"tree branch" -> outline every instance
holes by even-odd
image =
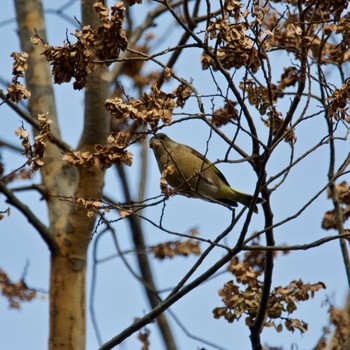
[[[37,215],[30,210],[29,207],[22,202],[14,195],[12,191],[8,189],[5,185],[0,182],[0,192],[4,194],[7,198],[7,202],[17,208],[27,219],[38,232],[44,241],[47,245],[51,252],[57,251],[58,247],[53,237],[54,237],[53,232],[38,219]]]
[[[13,110],[22,118],[38,131],[39,129],[39,122],[38,122],[29,114],[24,111],[15,103],[8,99],[1,89],[0,92],[0,98],[4,100],[9,107]],[[50,133],[50,141],[57,146],[63,151],[71,153],[75,151],[66,143],[52,133]],[[50,120],[50,115],[49,118]]]
[[[161,299],[156,292],[156,287],[147,254],[144,253],[146,249],[143,232],[139,219],[136,215],[129,215],[127,218],[129,223],[136,252],[141,252],[136,255],[138,264],[148,300],[152,308],[156,308],[159,304]],[[164,314],[158,314],[157,320],[164,343],[169,350],[176,350],[177,347],[171,330],[167,320]],[[116,167],[123,185],[123,189],[126,202],[132,202],[129,186],[123,166]]]

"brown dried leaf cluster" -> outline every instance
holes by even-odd
[[[119,214],[121,218],[124,218],[134,213],[134,210],[130,209],[119,209]]]
[[[90,199],[79,197],[78,198],[74,198],[74,200],[73,201],[76,206],[79,207],[83,208],[87,210],[87,216],[89,217],[93,217],[102,207],[102,205],[100,201],[94,199]]]
[[[346,311],[337,309],[332,306],[329,311],[329,315],[330,321],[335,327],[334,335],[332,337],[333,342],[332,343],[332,350],[342,350],[346,348],[349,344],[348,343],[349,332],[350,322],[349,315]]]
[[[97,59],[102,60],[117,58],[121,50],[124,51],[127,46],[126,32],[122,28],[125,18],[124,11],[125,13],[125,8],[122,2],[116,2],[115,5],[111,6],[111,14],[109,17],[109,8],[104,5],[102,1],[97,1],[94,6],[95,11],[99,13],[102,25],[94,32],[94,36],[90,38],[91,42],[90,46],[95,47],[96,51],[95,55]]]
[[[259,309],[260,305],[263,286],[263,282],[258,279],[263,275],[264,255],[263,251],[255,251],[246,253],[241,263],[238,257],[234,257],[228,267],[228,269],[235,277],[236,283],[232,280],[226,283],[223,288],[219,290],[219,294],[223,302],[224,307],[218,307],[213,310],[214,318],[224,317],[230,323],[237,321],[244,315],[246,316],[245,322],[248,326],[252,326]],[[326,287],[322,282],[311,284],[299,280],[290,282],[286,287],[279,286],[274,288],[271,292],[267,307],[267,316],[263,326],[268,327],[274,327],[277,332],[281,332],[284,326],[288,331],[293,332],[298,329],[303,334],[307,329],[307,325],[304,321],[289,317],[297,308],[297,303],[312,298],[317,291]]]
[[[125,8],[121,2],[117,2],[111,9],[111,15],[109,15],[109,8],[100,1],[97,1],[94,6],[95,11],[99,13],[101,24],[96,30],[89,25],[83,26],[81,30],[76,30],[74,35],[77,40],[76,43],[65,42],[63,46],[53,46],[46,43],[36,34],[32,40],[35,45],[42,44],[43,48],[43,54],[52,65],[52,73],[55,83],[60,84],[64,82],[69,82],[72,78],[76,80],[73,85],[74,89],[80,89],[84,87],[87,80],[87,76],[92,70],[93,65],[98,61],[102,61],[117,58],[121,50],[125,50],[127,46],[126,32],[122,28]]]
[[[150,348],[150,340],[149,342],[150,331],[148,328],[144,328],[138,332],[137,338],[142,344],[141,350],[149,350]]]
[[[13,57],[14,60],[12,70],[12,75],[19,77],[24,77],[25,73],[25,72],[28,68],[27,60],[28,58],[28,53],[24,52],[12,52],[11,57]]]
[[[225,125],[231,120],[237,120],[238,118],[238,112],[236,108],[235,107],[237,104],[237,102],[229,100],[228,99],[226,103],[225,103],[223,108],[220,108],[214,111],[213,115],[211,120],[214,125],[218,127]]]
[[[0,221],[4,219],[6,213],[7,216],[10,216],[10,213],[11,211],[9,206],[6,210],[2,211],[0,211]]]
[[[30,142],[29,137],[30,135],[28,131],[22,127],[15,130],[15,134],[23,141],[21,143],[24,149],[23,154],[27,157],[27,162],[26,164],[31,166],[31,170],[34,171],[38,170],[40,167],[44,165],[44,156],[47,143],[50,139],[50,125],[52,121],[48,119],[47,114],[38,114],[39,126],[39,135],[35,136],[33,145]]]
[[[335,187],[339,199],[341,203],[346,205],[349,206],[350,204],[350,187],[348,186],[346,181],[344,181],[339,184],[336,184]],[[331,195],[329,191],[328,194],[328,198],[331,198]]]
[[[22,84],[18,80],[19,78],[23,78],[26,71],[28,67],[27,61],[28,57],[28,53],[24,52],[12,52],[11,56],[14,60],[12,74],[13,76],[11,84],[7,89],[8,92],[6,97],[12,101],[17,103],[23,99],[29,99],[31,95],[30,91]]]
[[[22,127],[21,127],[17,129],[16,128],[15,133],[22,141],[21,143],[24,149],[24,151],[23,151],[27,158],[30,157],[32,152],[30,143],[29,138],[30,135],[28,131]]]
[[[254,23],[258,21],[258,16],[253,20],[251,24],[240,22],[241,18],[246,18],[246,11],[242,12],[243,5],[238,1],[232,0],[226,0],[223,7],[223,17],[218,17],[214,19],[210,20],[206,33],[211,41],[215,40],[215,54],[221,65],[226,69],[246,67],[254,73],[257,72],[266,56],[262,50],[258,50],[249,36],[249,25],[254,26]],[[210,65],[214,70],[218,69],[216,60],[208,52],[204,52],[201,59],[203,69],[207,69]]]
[[[332,117],[336,119],[342,119],[349,123],[350,123],[349,109],[350,95],[350,78],[347,78],[340,88],[336,89],[330,97],[329,100],[330,101],[327,107],[329,117]],[[349,25],[350,28],[350,22]]]
[[[274,107],[271,113],[271,111],[267,112],[268,119],[261,118],[264,123],[266,127],[272,128],[272,134],[275,135],[283,124],[285,120],[281,117],[281,113],[277,112]],[[293,130],[293,129],[290,128],[285,126],[283,138],[285,142],[289,143],[291,145],[295,143],[297,139],[297,138]]]
[[[345,0],[314,2],[310,2],[300,14],[300,2],[292,0],[288,2],[288,11],[283,12],[277,11],[273,5],[259,6],[259,2],[254,2],[250,8],[245,8],[241,2],[233,0],[225,0],[222,7],[222,14],[209,22],[206,33],[208,41],[214,47],[211,52],[205,51],[202,56],[202,64],[204,69],[211,67],[216,71],[218,60],[225,69],[245,67],[253,73],[257,72],[266,58],[266,53],[276,50],[283,50],[293,55],[299,61],[301,56],[306,54],[311,65],[316,64],[333,64],[339,66],[346,62],[350,61],[350,14],[347,10],[349,2]],[[272,83],[268,86],[261,86],[255,81],[247,81],[243,87],[247,91],[249,102],[263,115],[270,113],[268,120],[264,120],[265,124],[273,127],[273,134],[284,121],[273,108],[278,98],[283,97],[285,88],[294,86],[304,78],[300,74],[300,67],[295,66],[286,67],[277,85]],[[348,109],[350,97],[350,84],[348,78],[341,87],[337,88],[329,98],[328,110],[329,116],[349,122]],[[296,138],[292,130],[287,129],[285,140],[290,143],[295,142]],[[282,1],[275,0],[274,4]]]
[[[12,172],[9,174],[1,178],[2,183],[6,184],[11,182],[15,180],[27,180],[32,178],[33,174],[33,170],[30,168],[25,168],[25,165],[28,163],[25,163],[19,170]]]
[[[349,47],[350,43],[350,28],[349,30],[350,17],[349,12],[345,12],[348,6],[348,1],[344,0],[333,1],[327,0],[320,2],[310,3],[308,10],[303,12],[304,19],[304,23],[300,23],[300,16],[297,1],[289,1],[290,6],[286,17],[281,20],[280,14],[275,11],[266,12],[263,19],[264,28],[266,33],[269,34],[264,44],[266,49],[281,48],[293,54],[299,59],[300,52],[303,45],[307,47],[309,55],[322,64],[334,64],[339,65],[350,59]],[[333,36],[334,39],[336,34],[342,39],[339,46],[336,40],[324,40],[326,36]]]
[[[0,288],[3,296],[8,299],[10,308],[19,309],[22,302],[29,301],[33,300],[37,295],[36,291],[28,288],[23,280],[19,280],[18,282],[12,282],[4,271],[0,268]]]
[[[322,228],[326,230],[333,229],[338,229],[337,219],[336,216],[335,211],[334,209],[326,212],[324,215],[322,223]],[[350,216],[350,209],[348,205],[345,209],[343,207],[342,209],[342,213],[344,221],[347,220]]]
[[[108,143],[119,146],[121,148],[125,148],[129,146],[131,141],[131,133],[128,131],[122,131],[115,133],[113,132],[109,135],[107,139]]]
[[[257,109],[261,115],[265,115],[269,110],[270,106],[272,106],[277,100],[279,98],[283,97],[283,91],[278,90],[277,86],[273,85],[270,87],[273,89],[269,89],[261,85],[258,85],[254,80],[248,79],[240,83],[240,88],[247,94],[249,103]]]
[[[176,101],[176,105],[182,108],[184,107],[185,103],[187,100],[191,95],[193,91],[192,90],[189,86],[184,84],[180,84],[177,88],[173,90],[173,94],[177,97]]]
[[[47,143],[50,139],[50,125],[52,122],[47,116],[46,114],[40,114],[38,115],[39,125],[39,134],[35,137],[33,147],[33,155],[34,157],[33,170],[37,170],[36,169],[44,164],[44,160],[43,162],[45,150]]]
[[[281,113],[277,111],[274,105],[278,98],[283,98],[283,91],[279,89],[282,84],[286,86],[294,84],[294,78],[290,78],[293,73],[293,69],[285,70],[285,71],[281,79],[280,86],[272,84],[270,89],[258,84],[254,81],[250,79],[240,83],[240,88],[247,93],[249,103],[257,109],[261,115],[267,115],[268,119],[262,118],[262,120],[266,127],[272,128],[272,133],[274,136],[283,124],[284,120],[281,116]],[[283,137],[285,141],[291,144],[295,143],[296,139],[294,131],[287,126]]]
[[[300,79],[300,72],[296,67],[292,66],[288,67],[285,67],[277,88],[279,95],[281,98],[283,95],[282,90],[283,90],[288,87],[296,85],[296,84]]]
[[[335,189],[340,202],[342,206],[341,211],[342,209],[343,223],[350,217],[350,188],[344,180],[341,184],[335,184]],[[325,212],[322,223],[322,228],[326,230],[333,229],[338,229],[338,225],[336,216],[335,209]],[[332,192],[328,191],[328,198],[331,198],[331,193]]]
[[[174,99],[174,95],[165,93],[157,88],[156,84],[151,85],[151,90],[150,94],[144,93],[141,99],[130,98],[126,103],[121,98],[117,97],[111,99],[107,99],[105,103],[105,107],[116,119],[127,118],[141,121],[149,125],[154,129],[158,124],[160,120],[167,125],[171,122],[173,110],[176,106],[176,103]]]
[[[96,215],[98,212],[107,213],[110,211],[110,207],[107,206],[98,200],[93,198],[76,197],[70,196],[72,197],[56,196],[57,197],[61,200],[63,200],[75,205],[76,208],[81,208],[86,209],[86,213],[88,217],[92,217]]]
[[[170,174],[171,175],[174,171],[174,166],[171,164],[167,166],[162,172],[160,180],[160,188],[162,193],[164,194],[165,198],[168,198],[174,195],[175,195],[176,191],[169,186],[168,185],[167,179],[166,179],[168,174]]]
[[[265,254],[262,253],[261,250],[252,250],[244,253],[244,257],[243,259],[245,264],[247,264],[252,267],[254,271],[260,274],[264,272],[265,266]],[[258,238],[250,244],[253,247],[260,247],[260,242],[259,244],[260,239]],[[273,252],[273,256],[275,257],[279,254],[277,252]],[[287,254],[290,252],[288,251],[283,251],[282,255],[283,254]]]
[[[162,260],[166,258],[173,258],[176,256],[188,256],[192,254],[195,255],[200,255],[201,252],[198,240],[189,239],[182,241],[171,241],[159,244],[150,248],[155,258]]]
[[[328,310],[329,316],[329,325],[323,328],[323,333],[321,337],[315,346],[314,350],[324,350],[328,349],[335,350],[341,350],[348,349],[350,318],[347,309],[342,310],[338,309],[331,305],[330,305]],[[331,342],[327,337],[332,333]],[[332,331],[331,326],[335,328],[333,332]]]
[[[72,153],[67,153],[63,156],[63,160],[65,160],[70,163],[77,166],[83,166],[87,168],[93,168],[98,169],[102,171],[108,168],[114,164],[122,164],[130,166],[132,163],[132,154],[124,148],[129,147],[130,139],[130,133],[122,131],[116,134],[111,134],[108,138],[108,144],[106,145],[96,144],[94,147],[95,152],[83,151],[76,151]]]

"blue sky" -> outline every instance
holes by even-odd
[[[309,332],[303,335],[287,333],[278,334],[272,329],[265,330],[261,339],[271,345],[289,347],[296,342],[301,349],[310,349],[315,344],[327,322],[326,308],[321,306],[328,295],[339,307],[343,304],[347,291],[347,283],[338,241],[334,241],[312,250],[291,253],[276,259],[272,286],[287,285],[291,280],[301,278],[306,282],[315,283],[322,280],[328,287],[313,299],[301,305],[294,317],[304,319],[309,325]],[[127,270],[119,258],[98,265],[98,275],[95,299],[95,309],[103,340],[107,341],[132,322],[135,317],[140,317],[149,311],[143,289]],[[172,310],[192,334],[214,342],[227,349],[250,349],[248,329],[243,322],[232,325],[212,318],[212,308],[222,305],[216,291],[228,280],[232,278],[229,274],[221,274],[195,290],[173,306]],[[39,236],[17,210],[13,209],[10,216],[0,223],[0,265],[14,281],[19,279],[27,262],[29,266],[26,281],[32,287],[48,290],[49,268],[49,251]],[[4,349],[46,349],[48,333],[48,298],[44,297],[21,305],[21,310],[10,310],[5,299],[0,298],[0,326],[1,342]],[[271,197],[276,222],[293,214],[327,183],[328,148],[324,146],[294,168],[287,180]],[[192,227],[199,230],[201,237],[213,239],[229,224],[230,214],[226,208],[206,202],[177,196],[167,202],[163,224],[167,229],[186,234]],[[299,244],[311,242],[334,233],[321,230],[322,214],[332,207],[324,192],[304,213],[294,220],[275,230],[276,244]],[[56,100],[63,140],[76,147],[82,127],[83,109],[83,91],[74,91],[70,84],[55,86]],[[2,22],[15,17],[12,1],[6,0],[0,14],[1,31],[0,44],[1,79],[11,80],[11,52],[19,49],[15,21]],[[204,154],[209,133],[209,128],[198,120],[174,125],[164,130],[173,140],[188,144]],[[160,262],[151,260],[159,290],[173,287],[195,262],[195,257]],[[199,61],[201,53],[197,50],[184,53],[175,69],[178,74],[192,81],[202,95],[213,89],[208,72],[201,71]],[[255,190],[256,176],[246,163],[220,164],[219,168],[233,187],[249,193]],[[298,140],[295,146],[296,157],[316,143],[325,132],[325,123],[321,117],[312,119],[302,124],[297,134]],[[13,131],[21,125],[22,120],[3,104],[0,108],[1,126],[0,139],[20,145]],[[65,30],[73,31],[71,24],[48,12],[46,19],[48,23],[48,41],[60,45],[65,37]],[[275,152],[268,167],[270,177],[289,163],[289,145],[283,144]],[[134,164],[126,170],[133,194],[137,196],[140,168],[140,146],[133,146]],[[151,153],[146,197],[151,197],[159,194],[159,171]],[[35,192],[19,195],[46,223],[46,206]],[[119,183],[113,168],[106,174],[106,192],[116,200],[123,200]],[[175,238],[143,222],[147,243],[153,244]],[[180,349],[195,349],[203,344],[186,336],[170,317]],[[225,145],[215,134],[210,142],[208,158],[214,161],[223,158],[227,149]],[[131,246],[127,222],[121,221],[114,225],[123,251]],[[23,163],[23,158],[7,150],[0,151],[8,173]],[[115,253],[109,233],[99,239],[98,257],[102,258]],[[98,347],[88,310],[87,325],[87,349],[92,350]],[[284,64],[290,65],[289,58],[279,56],[273,63],[273,69],[278,77]],[[255,215],[249,230],[249,235],[263,228],[263,215]],[[162,349],[155,325],[151,323],[151,349]],[[196,275],[202,272],[224,254],[216,249],[212,256],[207,259]],[[158,221],[162,208],[158,206],[146,210],[143,214],[152,220]],[[121,345],[120,349],[141,348],[134,335]],[[337,163],[341,162],[348,149],[348,144],[339,142]],[[93,241],[89,253],[88,288],[88,301],[90,293]],[[163,44],[164,48],[179,35],[176,30],[169,30],[169,35]],[[249,139],[239,136],[239,145],[249,152]],[[197,113],[195,102],[191,100],[184,111],[191,113]],[[240,229],[235,228],[228,238],[229,244],[233,245]],[[79,7],[77,3],[67,11],[68,16],[79,15]],[[53,2],[48,0],[43,2],[47,9],[53,8]],[[259,134],[266,135],[267,129],[260,123]],[[130,255],[127,260],[137,270],[134,257]],[[170,92],[176,84],[164,85],[164,90]],[[286,100],[278,108],[283,112],[288,108]],[[8,207],[0,195],[0,210]],[[210,111],[211,101],[205,98],[206,110]],[[239,159],[239,154],[231,153],[232,159]],[[235,130],[230,127],[224,130],[229,134]],[[167,20],[162,20],[160,25],[167,26]],[[110,213],[110,219],[116,218],[116,214]],[[242,78],[238,73],[234,78],[238,80]],[[38,176],[34,181],[39,182]]]

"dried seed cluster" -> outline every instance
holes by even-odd
[[[53,46],[46,43],[36,34],[31,41],[36,45],[43,44],[43,54],[52,65],[52,73],[55,83],[60,84],[64,82],[69,82],[73,77],[75,81],[73,85],[74,89],[80,89],[84,87],[87,81],[88,74],[91,73],[93,66],[102,61],[118,58],[120,51],[126,49],[127,45],[126,33],[122,27],[124,20],[124,12],[125,8],[121,2],[117,2],[111,9],[111,16],[109,16],[109,8],[104,6],[102,2],[97,1],[94,6],[95,11],[99,13],[101,24],[96,30],[89,25],[83,26],[81,30],[76,30],[74,35],[78,41],[72,44],[68,41],[62,46]]]
[[[23,99],[29,99],[31,95],[30,91],[22,84],[18,80],[19,78],[23,78],[28,67],[27,60],[29,55],[25,52],[12,52],[11,56],[14,60],[13,65],[13,69],[12,74],[13,76],[11,84],[7,89],[8,93],[7,92],[7,97],[14,102],[18,102]]]
[[[39,125],[39,134],[34,138],[34,142],[35,143],[31,144],[29,139],[30,135],[28,131],[22,127],[16,129],[15,133],[22,141],[22,145],[24,149],[23,153],[24,153],[27,159],[27,165],[31,165],[31,170],[35,171],[39,168],[44,165],[44,155],[47,143],[50,139],[50,124],[53,122],[47,117],[46,113],[38,115]]]
[[[8,299],[10,308],[19,309],[22,302],[34,300],[33,299],[37,296],[37,292],[27,287],[27,286],[23,279],[16,282],[12,282],[5,272],[0,268],[0,289],[3,296]]]
[[[212,118],[212,122],[215,126],[219,127],[225,125],[231,120],[237,120],[238,118],[238,112],[236,108],[235,107],[237,104],[237,102],[231,100],[227,100],[227,102],[225,102],[224,107],[218,109],[214,111]]]
[[[187,256],[192,254],[195,255],[200,255],[201,252],[198,241],[192,239],[188,239],[183,241],[171,241],[167,242],[151,247],[151,250],[155,258],[162,260],[166,258],[173,258],[176,256]]]
[[[128,118],[141,121],[149,125],[153,128],[156,128],[160,120],[166,125],[170,124],[173,111],[176,106],[176,103],[174,99],[175,95],[165,93],[157,88],[156,84],[151,85],[151,90],[150,94],[144,93],[142,99],[136,99],[132,98],[125,102],[120,98],[118,97],[106,100],[105,105],[106,109],[110,111],[113,116],[118,119],[123,118]]]
[[[343,222],[345,222],[350,216],[350,188],[348,184],[344,181],[339,184],[335,184],[335,188],[341,207]],[[327,230],[332,229],[338,229],[339,223],[338,225],[337,217],[335,209],[325,212],[322,223],[322,228]],[[328,191],[328,198],[331,198],[331,193],[332,192]],[[347,232],[350,233],[350,231],[348,228]]]
[[[75,165],[83,166],[87,168],[93,168],[98,169],[103,171],[108,168],[114,164],[124,164],[130,166],[132,163],[132,154],[125,149],[129,144],[130,140],[130,133],[126,132],[120,132],[114,135],[113,134],[108,137],[108,144],[104,145],[98,144],[94,145],[94,152],[84,151],[76,151],[72,153],[66,153],[63,157],[63,159],[72,164]]]
[[[235,278],[236,282],[232,280],[227,282],[218,292],[224,305],[223,307],[218,307],[213,310],[214,318],[219,318],[223,317],[230,323],[237,321],[244,315],[246,316],[245,322],[248,326],[252,326],[259,310],[260,306],[263,287],[263,283],[259,278],[263,275],[264,262],[265,260],[263,251],[246,252],[242,262],[238,257],[234,257],[228,267],[228,271],[232,273]],[[297,308],[297,303],[312,298],[318,290],[325,288],[324,284],[320,282],[314,284],[306,283],[300,280],[296,280],[291,282],[285,287],[280,286],[276,287],[271,291],[267,307],[267,316],[263,326],[270,327],[274,327],[279,332],[283,331],[283,326],[289,331],[299,330],[303,334],[307,329],[307,325],[304,321],[289,317]]]

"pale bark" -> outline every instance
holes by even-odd
[[[62,160],[62,152],[54,145],[50,143],[47,147],[44,160],[45,164],[41,170],[42,180],[45,190],[50,194],[47,199],[50,227],[57,248],[51,250],[50,301],[50,326],[49,349],[68,349],[81,350],[85,348],[85,323],[86,255],[92,229],[95,221],[95,217],[88,217],[85,209],[78,209],[66,202],[60,201],[53,195],[70,196],[89,198],[100,198],[103,186],[103,172],[84,168],[74,169]],[[56,137],[60,137],[57,119],[49,64],[41,53],[41,48],[32,44],[31,39],[36,28],[40,38],[46,39],[42,5],[40,0],[15,0],[21,45],[22,50],[29,53],[28,66],[26,77],[26,83],[31,93],[31,98],[29,102],[29,109],[33,119],[40,113],[49,113],[49,118],[53,121],[51,130]],[[84,130],[78,147],[83,150],[92,150],[94,144],[106,142],[109,122],[103,106],[107,93],[107,85],[101,82],[100,75],[103,71],[92,73],[88,83],[85,101],[85,113]],[[98,24],[98,17],[94,12],[92,6],[93,0],[82,2],[83,23],[88,23],[93,27]],[[61,116],[65,118],[70,116]]]
[[[58,139],[60,134],[57,117],[49,63],[43,55],[41,55],[42,49],[38,46],[33,45],[31,41],[35,28],[42,39],[46,40],[45,25],[43,15],[41,0],[15,0],[18,26],[21,49],[29,54],[28,63],[28,69],[25,76],[27,85],[32,94],[29,100],[28,107],[33,119],[37,120],[37,115],[41,113],[48,113],[48,117],[52,120],[51,131]],[[45,188],[50,194],[55,195],[59,194],[65,196],[70,196],[75,190],[77,179],[77,174],[76,169],[63,162],[61,150],[53,144],[48,144],[45,151],[45,165],[41,168],[42,181]],[[56,232],[64,230],[67,223],[67,217],[72,207],[52,197],[48,197],[49,216],[50,224]]]

